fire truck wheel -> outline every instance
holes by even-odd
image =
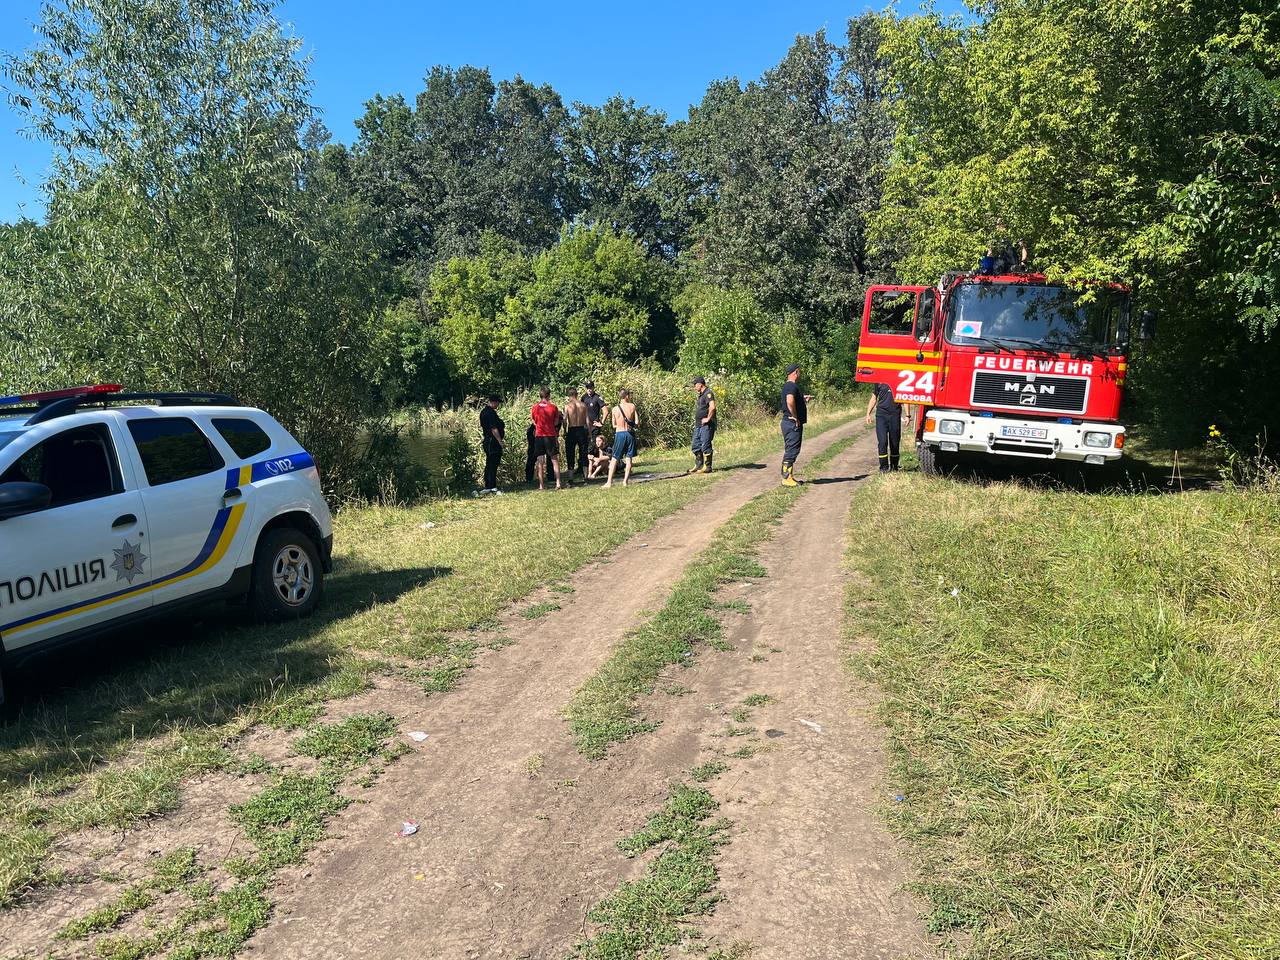
[[[940,451],[934,446],[920,442],[917,446],[917,457],[921,472],[928,476],[942,476],[948,474],[953,470],[955,465],[951,456]]]

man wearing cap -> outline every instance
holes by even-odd
[[[712,472],[713,448],[713,440],[716,429],[716,399],[713,391],[708,387],[704,378],[700,376],[692,381],[697,394],[692,439],[692,450],[695,460],[695,465],[688,473],[708,473]]]
[[[799,455],[802,443],[804,426],[807,421],[807,404],[813,397],[801,393],[798,384],[800,369],[799,364],[791,364],[786,371],[787,376],[781,394],[781,404],[782,418],[781,425],[784,447],[782,466],[782,484],[786,486],[795,486],[799,483],[794,476],[794,465]]]

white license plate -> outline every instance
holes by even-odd
[[[1048,435],[1048,430],[1043,428],[1016,426],[1001,426],[1001,435],[1005,437],[1025,439],[1035,439],[1040,440],[1047,439]]]

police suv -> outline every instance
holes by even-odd
[[[331,569],[332,534],[330,516],[312,457],[269,415],[218,394],[125,394],[117,384],[0,398],[0,668],[57,645],[93,636],[159,613],[215,598],[247,598],[252,610],[266,619],[291,619],[308,615],[320,599],[324,574]]]

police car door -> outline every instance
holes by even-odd
[[[143,504],[129,461],[119,457],[120,437],[106,422],[74,426],[52,432],[42,430],[12,443],[0,453],[0,484],[13,481],[43,483],[53,493],[49,506],[35,512],[0,520],[0,638],[8,652],[100,627],[103,622],[145,612],[150,608],[150,547]]]
[[[901,403],[929,404],[933,402],[939,383],[941,364],[936,317],[936,292],[934,288],[921,286],[871,286],[866,295],[856,366],[856,381],[870,383],[885,383],[894,389],[894,399]]]
[[[241,523],[246,507],[241,491],[228,481],[225,460],[195,419],[187,415],[141,408],[121,409],[132,442],[134,455],[151,528],[151,559],[156,579],[155,602],[158,606],[223,586],[229,581],[240,544]]]

